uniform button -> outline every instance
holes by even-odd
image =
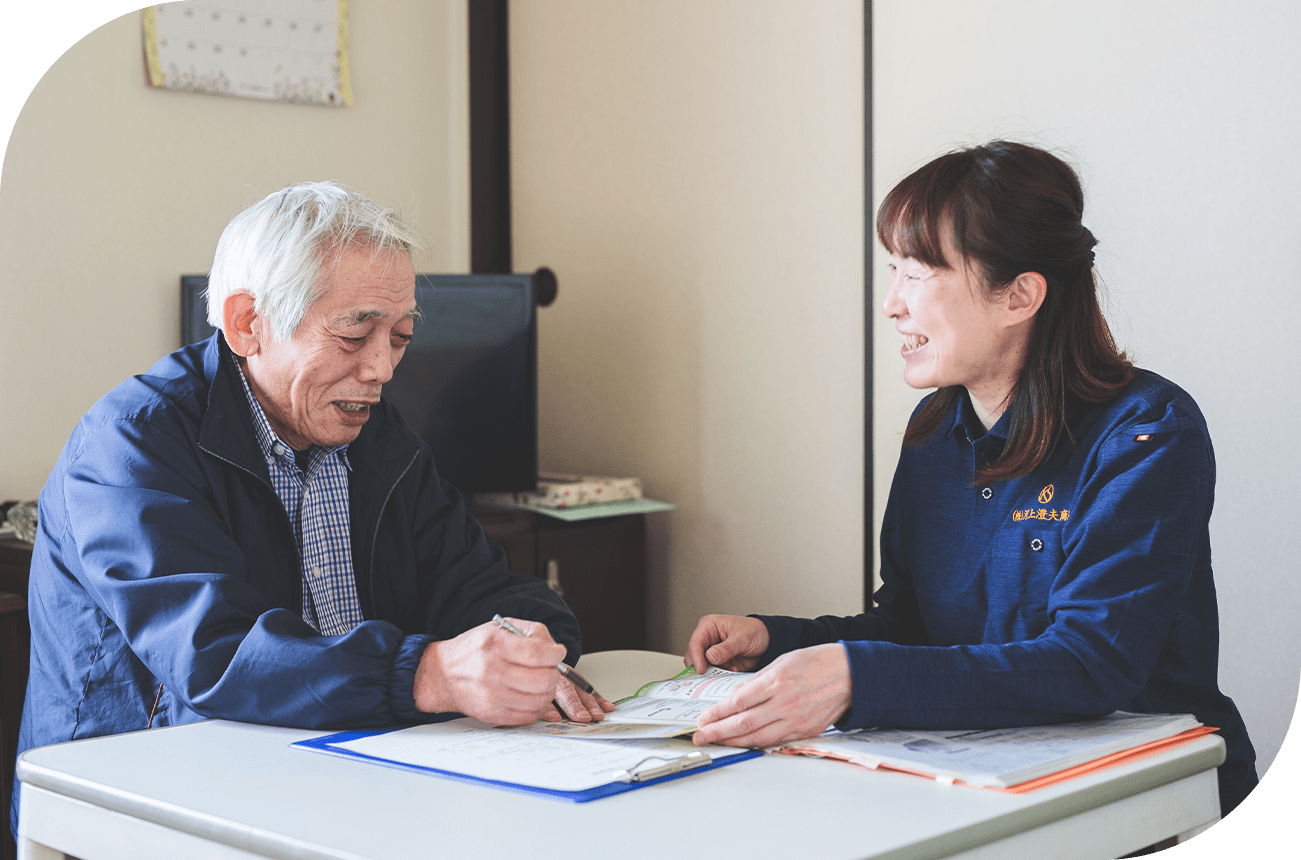
[[[309,572],[311,577],[315,579],[319,579],[323,575],[323,571],[318,567],[312,567]]]
[[[286,452],[285,448],[281,444],[276,444],[273,448],[273,453],[277,456],[284,456]]]
[[[981,494],[984,499],[987,500],[991,499],[993,495],[992,488],[986,487],[981,490]]]
[[[1035,552],[1040,552],[1043,548],[1043,544],[1042,540],[1038,538],[1033,538],[1030,543],[1030,548]]]

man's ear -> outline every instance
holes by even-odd
[[[254,297],[246,292],[235,292],[227,297],[223,306],[223,333],[228,344],[235,354],[245,357],[251,356],[259,351],[259,331],[255,329],[254,322],[257,316]]]
[[[1005,306],[1010,315],[1010,324],[1018,324],[1034,317],[1046,297],[1047,288],[1046,279],[1038,272],[1025,272],[1015,278],[1004,293]]]

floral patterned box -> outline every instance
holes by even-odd
[[[538,505],[546,507],[561,508],[642,498],[643,492],[641,479],[567,474],[543,473],[539,478],[537,492],[507,493],[486,493],[475,496],[485,501]]]

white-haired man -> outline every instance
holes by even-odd
[[[422,242],[393,212],[330,182],[291,186],[256,203],[232,219],[219,241],[209,281],[209,320],[221,331],[207,341],[177,351],[108,393],[75,428],[41,495],[29,590],[33,656],[19,749],[212,717],[316,729],[419,723],[431,714],[459,712],[501,725],[559,718],[554,701],[576,720],[600,719],[612,705],[577,690],[556,671],[558,662],[578,659],[579,630],[570,610],[540,579],[508,573],[503,553],[467,514],[461,494],[439,479],[429,451],[380,396],[418,320],[412,252]],[[513,619],[530,635],[512,636],[490,621],[496,613]]]

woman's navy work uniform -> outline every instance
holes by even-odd
[[[1067,721],[1114,712],[1193,713],[1203,724],[1218,727],[1228,750],[1219,774],[1221,805],[1226,815],[1256,786],[1255,752],[1235,704],[1218,689],[1218,615],[1208,530],[1215,482],[1214,455],[1203,415],[1187,392],[1155,374],[1141,370],[1121,395],[1103,404],[1074,403],[1050,459],[1028,476],[986,484],[975,482],[976,468],[996,460],[1005,442],[1007,414],[986,435],[966,396],[937,432],[915,448],[904,447],[893,483],[881,537],[881,586],[872,612],[850,618],[824,617],[813,620],[761,616],[772,635],[764,663],[792,649],[843,640],[849,656],[853,689],[852,706],[839,724],[843,729],[871,726],[979,728]]]

